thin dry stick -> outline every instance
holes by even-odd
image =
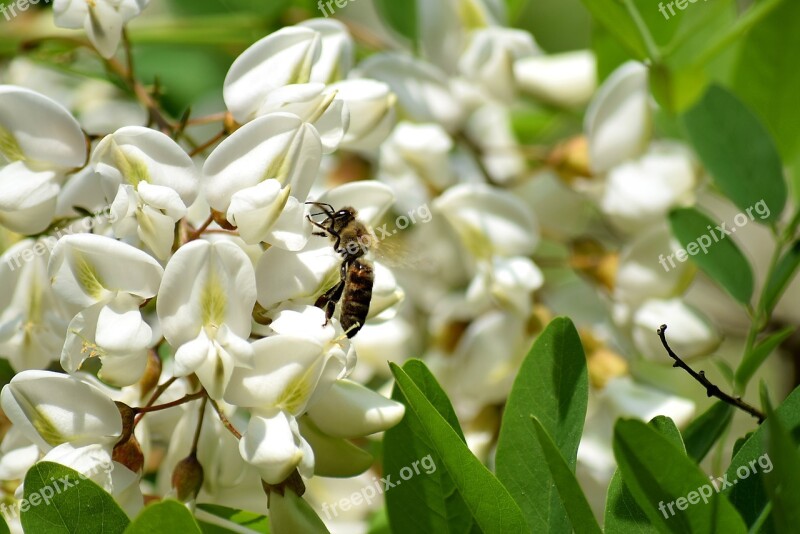
[[[235,436],[237,440],[241,439],[242,435],[234,426],[221,410],[217,402],[209,397],[209,401],[217,413],[220,420],[227,429]]]
[[[725,393],[707,379],[703,371],[696,372],[677,355],[672,350],[668,344],[665,337],[665,332],[668,325],[662,325],[657,331],[663,345],[672,359],[675,360],[673,367],[679,367],[683,369],[705,388],[708,397],[715,397],[726,403],[746,412],[757,419],[759,423],[764,421],[765,415],[757,409],[744,401],[739,397],[734,397]]]

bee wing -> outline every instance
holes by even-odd
[[[396,269],[407,270],[431,271],[433,268],[433,262],[414,252],[411,247],[409,242],[401,236],[397,235],[381,241],[376,240],[370,250],[370,255],[376,260],[388,267]]]

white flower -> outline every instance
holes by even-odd
[[[395,425],[402,419],[404,412],[404,405],[386,398],[371,390],[357,383],[345,379],[337,381],[312,402],[308,410],[308,416],[322,432],[332,437],[351,438],[366,436],[389,429]]]
[[[86,141],[78,123],[62,106],[44,96],[30,90],[12,86],[0,86],[0,224],[18,233],[35,234],[44,230],[50,225],[56,206],[57,197],[64,175],[68,170],[82,166],[86,157]]]
[[[428,123],[418,124],[402,122],[396,126],[389,139],[381,146],[381,178],[388,182],[402,182],[404,175],[412,175],[416,180],[440,190],[444,190],[455,181],[449,157],[454,145],[451,137],[440,125]],[[395,192],[402,195],[401,189]]]
[[[318,171],[322,155],[322,146],[319,135],[315,129],[293,114],[273,113],[246,124],[219,145],[207,159],[203,170],[205,177],[205,194],[211,208],[226,214],[228,221],[239,227],[241,236],[249,245],[263,241],[290,250],[302,250],[310,233],[310,225],[305,218],[304,203]]]
[[[593,52],[584,50],[557,54],[535,56],[519,59],[514,64],[514,75],[518,85],[521,89],[544,101],[567,107],[579,106],[588,102],[596,88],[596,60]]]
[[[600,201],[600,208],[619,228],[627,230],[632,233],[640,231],[665,218],[670,209],[676,206],[690,204],[694,199],[694,191],[697,181],[697,174],[691,154],[683,145],[671,142],[657,142],[651,144],[646,154],[637,160],[623,163],[610,170],[606,179],[605,190]]]
[[[113,199],[111,210],[115,218],[113,228],[116,236],[120,238],[138,237],[160,259],[167,259],[172,248],[175,223],[185,216],[187,208],[196,199],[199,189],[199,177],[192,160],[172,139],[160,132],[148,128],[131,126],[123,128],[111,135],[106,136],[97,146],[91,158],[92,167],[100,177],[108,199]]]
[[[331,153],[338,147],[349,127],[350,115],[348,108],[335,90],[326,88],[324,84],[315,83],[288,85],[274,90],[265,98],[256,115],[261,116],[274,112],[292,113],[300,118],[305,122],[312,124],[319,133],[325,154]]]
[[[310,477],[313,472],[313,451],[300,434],[296,420],[306,409],[308,403],[316,391],[327,389],[344,369],[343,362],[334,357],[326,356],[323,346],[315,340],[295,335],[275,335],[254,342],[252,346],[254,354],[252,369],[237,368],[233,373],[225,397],[226,402],[251,409],[251,417],[246,431],[239,444],[241,456],[257,468],[261,476],[267,483],[276,484],[286,479],[296,467],[303,476]]]
[[[497,0],[441,0],[434,2],[422,2],[418,5],[419,13],[417,18],[420,29],[420,44],[425,58],[452,75],[456,70],[459,57],[463,50],[469,31],[500,23],[505,19],[505,3]]]
[[[506,106],[493,103],[488,103],[480,107],[471,115],[466,124],[465,132],[476,146],[480,148],[480,158],[490,177],[496,183],[504,184],[520,176],[527,169],[527,163],[512,129],[510,110]]]
[[[504,102],[511,102],[515,95],[516,83],[514,69],[514,62],[519,59],[536,55],[539,51],[530,33],[526,31],[496,27],[491,27],[474,31],[469,38],[469,45],[459,60],[459,70],[467,79],[481,85],[494,97]]]
[[[151,343],[152,331],[141,315],[140,305],[156,295],[163,271],[157,261],[145,253],[131,246],[113,239],[92,234],[77,234],[61,238],[53,250],[48,269],[53,290],[67,302],[83,309],[70,322],[66,341],[61,354],[61,366],[69,372],[75,372],[86,357],[99,356],[103,365],[98,376],[114,385],[128,385],[137,381],[144,371],[147,357],[146,350]]]
[[[157,310],[164,336],[175,350],[174,376],[185,376],[195,372],[211,398],[221,399],[235,366],[251,366],[253,350],[248,341],[251,329],[251,317],[256,297],[255,276],[249,259],[241,248],[227,241],[212,242],[194,241],[178,249],[167,265],[159,292]]]
[[[651,114],[647,70],[645,66],[636,62],[628,62],[619,67],[603,83],[593,98],[586,112],[584,123],[584,130],[588,139],[590,156],[590,168],[596,173],[603,173],[628,159],[634,158],[643,152],[649,141],[651,122]]]
[[[89,39],[104,58],[111,58],[117,50],[121,37],[123,26],[132,19],[140,14],[148,4],[149,0],[54,0],[53,7],[56,25],[63,28],[76,29],[84,28]]]
[[[395,104],[397,99],[387,84],[373,80],[361,79],[342,81],[331,85],[330,89],[337,92],[338,98],[344,101],[350,113],[350,121],[345,135],[339,147],[350,150],[368,151],[378,148],[389,134],[394,124],[396,116]]]
[[[53,292],[47,274],[47,264],[55,238],[48,240],[25,240],[10,248],[0,259],[0,337],[0,354],[5,354],[14,370],[46,368],[52,360],[57,358],[63,345],[70,316],[64,304]]]
[[[346,27],[342,22],[331,18],[316,18],[303,21],[296,27],[309,28],[319,33],[321,37],[321,48],[319,57],[314,63],[311,69],[309,82],[329,84],[344,79],[350,71],[354,62],[355,44]]]
[[[244,123],[255,118],[272,91],[290,85],[305,84],[310,81],[312,66],[319,57],[321,49],[321,34],[313,29],[295,26],[283,28],[265,37],[248,48],[235,60],[228,72],[223,87],[223,96],[227,107],[238,122]]]
[[[673,350],[683,357],[690,358],[707,354],[713,351],[721,341],[719,332],[701,313],[678,298],[667,300],[647,300],[633,315],[633,338],[637,347],[645,357],[651,360],[671,362],[655,331],[663,324],[668,324],[666,337]]]
[[[503,256],[530,255],[538,244],[538,223],[526,205],[517,197],[500,189],[483,184],[464,184],[450,188],[435,201],[435,207],[450,223],[468,250],[477,258],[486,259],[495,254]]]
[[[435,354],[429,363],[435,375],[440,379],[462,415],[474,415],[483,405],[500,402],[507,397],[522,361],[530,345],[528,337],[524,334],[524,319],[514,314],[498,311],[491,311],[472,321],[458,343],[452,354]],[[491,354],[492,358],[486,358],[487,354]]]
[[[100,390],[78,378],[47,371],[25,371],[15,376],[4,388],[0,396],[3,411],[18,431],[45,453],[41,460],[56,462],[76,470],[90,478],[113,495],[129,515],[135,514],[143,505],[142,495],[138,487],[138,476],[123,465],[112,460],[111,450],[122,435],[122,420],[118,409],[112,400]]]
[[[31,370],[19,373],[3,389],[0,395],[3,411],[18,430],[45,452],[64,443],[80,444],[88,441],[111,446],[120,438],[122,430],[121,416],[113,401],[99,390],[75,377],[53,372]]]
[[[694,270],[690,263],[677,262],[673,269],[665,260],[663,266],[659,261],[660,257],[667,256],[681,247],[678,241],[673,237],[669,228],[665,224],[638,234],[624,246],[620,254],[614,289],[614,300],[632,306],[637,306],[651,298],[669,298],[680,295],[691,280]]]
[[[613,426],[619,417],[635,417],[644,421],[648,421],[659,415],[670,417],[678,427],[684,427],[691,419],[695,410],[695,404],[691,401],[633,381],[629,375],[611,379],[601,391],[590,390],[588,416],[578,450],[578,462],[596,482],[606,485],[615,471],[616,465],[612,448]]]
[[[399,105],[411,119],[420,122],[433,122],[441,124],[449,131],[455,131],[460,125],[464,114],[460,104],[451,93],[447,76],[434,66],[404,55],[389,53],[372,55],[358,66],[359,76],[379,80],[388,84],[397,96]]]

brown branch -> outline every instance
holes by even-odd
[[[668,325],[662,325],[657,331],[663,345],[671,358],[675,361],[672,367],[678,367],[683,369],[705,388],[708,397],[715,397],[722,401],[743,411],[758,419],[759,424],[764,421],[765,415],[757,409],[744,401],[739,397],[734,397],[720,390],[720,388],[708,380],[702,370],[699,373],[695,371],[676,354],[672,350],[665,339],[665,332]]]
[[[235,436],[237,440],[241,439],[242,435],[224,414],[221,410],[217,402],[209,397],[209,401],[217,413],[218,416],[225,427]]]
[[[222,130],[213,137],[201,145],[197,147],[188,154],[193,157],[203,152],[221,140],[227,135],[227,131],[223,128]]]
[[[144,408],[148,408],[153,405],[158,398],[177,380],[177,377],[172,377],[164,383],[158,386],[151,396],[147,403],[145,404]],[[139,413],[136,417],[134,424],[134,427],[140,421],[143,416],[143,413]]]
[[[206,391],[202,389],[196,393],[188,394],[181,398],[171,402],[155,406],[150,406],[138,408],[133,408],[134,411],[139,414],[147,413],[164,410],[184,404],[201,398],[206,397]]]

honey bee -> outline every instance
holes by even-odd
[[[317,202],[306,202],[319,208],[323,211],[307,217],[311,223],[322,230],[313,235],[328,237],[333,241],[333,248],[343,259],[340,272],[340,281],[333,287],[318,298],[315,305],[325,310],[327,323],[333,315],[337,304],[341,300],[340,322],[348,338],[354,337],[364,324],[368,315],[374,280],[374,272],[372,264],[365,256],[371,246],[376,240],[371,230],[357,219],[357,211],[352,207],[345,207],[337,211],[329,204]],[[325,214],[325,221],[317,222],[312,217]]]

